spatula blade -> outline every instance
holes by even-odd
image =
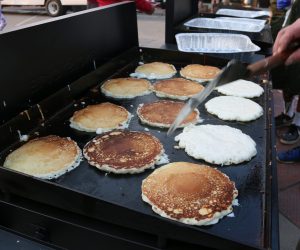
[[[216,77],[208,83],[205,89],[201,92],[190,98],[181,110],[172,124],[167,133],[168,136],[171,136],[178,127],[192,111],[208,97],[215,87],[228,83],[232,81],[248,77],[248,71],[246,67],[241,63],[235,60],[231,60]]]

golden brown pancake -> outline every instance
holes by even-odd
[[[151,86],[150,82],[144,79],[128,78],[115,78],[117,79],[112,79],[105,82],[101,87],[101,92],[105,94],[106,96],[116,98],[130,99],[139,96],[145,95],[151,93]]]
[[[146,168],[153,168],[156,163],[164,152],[163,146],[157,138],[147,133],[134,131],[114,131],[112,132],[108,132],[102,135],[96,137],[85,146],[83,150],[84,155],[90,164],[102,170],[119,174],[132,173],[130,174],[143,172]]]
[[[4,167],[5,167],[37,177],[44,179],[49,179],[56,178],[69,171],[70,171],[79,165],[81,158],[81,150],[74,141],[69,138],[64,138],[53,135],[50,136],[33,139],[11,153],[5,158]]]
[[[134,73],[130,75],[136,77],[140,78],[157,79],[162,79],[169,78],[176,74],[176,69],[173,65],[165,63],[159,62],[154,62],[152,63],[148,63],[141,65],[136,68],[135,73]]]
[[[173,78],[171,79],[163,80],[159,81],[154,84],[154,90],[157,96],[160,97],[166,97],[174,99],[185,100],[189,98],[202,91],[204,88],[202,85],[196,82],[188,80],[181,78]]]
[[[131,117],[130,113],[124,108],[120,106],[108,102],[95,105],[90,105],[85,108],[75,112],[70,119],[70,126],[73,128],[81,131],[103,133],[115,129],[121,128],[125,128],[128,124]]]
[[[146,124],[157,127],[161,127],[166,128],[170,127],[173,122],[184,105],[183,102],[164,100],[153,102],[153,103],[142,104],[137,108],[137,113],[141,121]],[[196,109],[181,123],[180,128],[188,125],[197,123],[199,119],[199,111]]]
[[[143,200],[152,206],[153,211],[164,217],[187,224],[196,225],[208,225],[217,223],[220,218],[232,212],[232,207],[233,201],[238,195],[234,182],[231,182],[227,176],[221,172],[208,166],[195,164],[184,162],[174,162],[166,165],[156,170],[145,179],[142,184],[142,196]]]
[[[192,65],[188,65],[180,70],[180,75],[188,79],[199,81],[199,82],[204,81],[210,80],[216,77],[216,76],[220,71],[220,69],[216,67],[203,65],[197,64],[190,64]]]

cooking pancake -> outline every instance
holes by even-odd
[[[252,98],[261,96],[263,94],[264,90],[262,87],[257,84],[253,82],[241,79],[234,81],[224,85],[217,87],[216,90],[220,93],[224,94],[224,95],[241,97],[248,98]]]
[[[205,165],[199,165],[186,162],[174,162],[157,169],[144,180],[142,184],[142,199],[152,206],[153,211],[164,217],[187,224],[196,225],[209,225],[217,223],[224,216],[232,212],[232,206],[238,193],[233,182],[223,173],[215,169]]]
[[[90,105],[85,108],[75,112],[70,119],[70,127],[82,131],[91,132],[95,132],[98,134],[116,129],[120,129],[127,128],[130,121],[131,115],[126,109],[120,106],[108,102],[95,105]]]
[[[188,65],[180,70],[180,75],[188,79],[194,80],[200,82],[211,80],[215,78],[216,76],[220,71],[220,69],[216,67],[203,65],[197,64],[190,64],[192,65]]]
[[[205,107],[208,112],[217,116],[222,120],[239,121],[245,122],[255,120],[263,115],[263,109],[260,105],[253,101],[248,99],[239,97],[231,96],[221,96],[210,99],[205,105]]]
[[[202,85],[196,82],[188,80],[181,78],[171,78],[173,79],[162,80],[154,84],[154,91],[158,97],[165,97],[169,98],[182,100],[186,100],[189,98],[202,91],[204,88]]]
[[[153,103],[142,104],[137,108],[137,113],[142,123],[152,126],[156,127],[169,128],[173,122],[184,105],[183,102],[164,100],[153,102]],[[179,127],[183,127],[188,125],[197,123],[199,120],[199,111],[195,108],[194,111],[183,121]]]
[[[144,79],[128,78],[115,78],[117,79],[112,79],[105,82],[101,87],[101,92],[107,96],[110,97],[124,99],[131,99],[138,96],[142,96],[151,93],[151,86],[150,82]]]
[[[183,129],[182,133],[175,137],[175,141],[179,141],[179,147],[184,148],[188,155],[189,155],[196,159],[201,159],[212,164],[225,165],[236,164],[249,160],[256,155],[256,144],[251,137],[243,133],[241,130],[224,125],[205,125],[195,126],[191,125]]]
[[[143,172],[146,168],[154,168],[155,163],[159,161],[164,151],[163,147],[157,138],[147,133],[134,131],[114,131],[112,132],[108,132],[102,135],[96,137],[91,141],[87,143],[83,150],[84,156],[88,160],[89,164],[94,166],[101,170],[118,174],[130,173],[131,174]]]
[[[155,79],[161,79],[170,78],[177,73],[176,69],[173,65],[165,63],[159,62],[152,62],[154,63],[149,63],[138,66],[135,70],[135,73],[133,73],[129,76],[140,78]]]
[[[4,163],[4,167],[44,179],[51,179],[56,178],[77,167],[81,160],[81,150],[74,141],[69,138],[64,138],[53,135],[49,135],[51,136],[37,138],[28,142],[8,155]]]

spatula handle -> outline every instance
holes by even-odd
[[[285,51],[284,51],[266,58],[257,62],[254,63],[247,66],[250,76],[255,75],[257,75],[265,72],[271,69],[284,63],[289,56],[293,53],[295,49],[290,49]]]
[[[249,76],[256,75],[263,73],[271,69],[284,63],[292,53],[296,50],[300,48],[300,44],[297,42],[293,42],[289,47],[289,48],[281,52],[266,58],[262,60],[247,66]]]

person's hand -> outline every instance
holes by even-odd
[[[281,30],[278,34],[273,47],[273,54],[275,54],[281,52],[285,50],[290,46],[295,43],[299,43],[300,45],[300,19],[299,19],[291,25]],[[285,62],[286,66],[296,62],[300,62],[300,48],[298,48],[291,54]]]

